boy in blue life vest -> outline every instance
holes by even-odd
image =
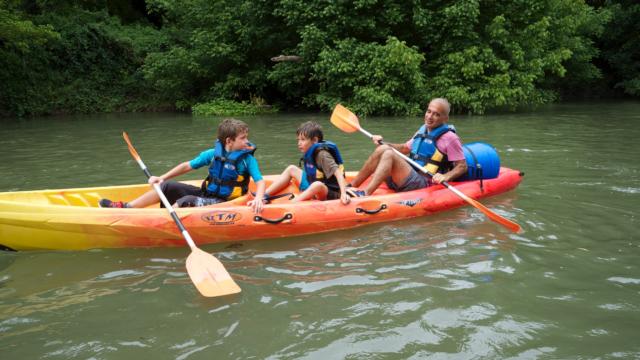
[[[253,155],[256,149],[248,140],[249,126],[242,121],[234,119],[225,119],[220,124],[217,131],[217,140],[214,147],[201,153],[195,158],[189,161],[183,162],[159,177],[151,176],[148,181],[150,185],[158,183],[169,202],[180,207],[186,207],[205,206],[231,200],[247,193],[250,180],[249,176],[253,179],[257,187],[256,194],[258,201],[253,201],[249,204],[257,214],[262,211],[264,203],[263,197],[265,185],[256,160]],[[100,207],[131,208],[143,208],[161,201],[153,189],[130,202],[112,201],[103,198],[99,202]],[[167,180],[208,165],[208,176],[200,187]]]
[[[315,122],[309,121],[300,125],[296,132],[298,149],[303,154],[301,168],[290,164],[283,172],[267,189],[265,195],[273,195],[287,187],[293,178],[299,185],[299,189],[303,192],[292,201],[302,201],[314,198],[321,200],[329,200],[340,199],[341,203],[347,205],[350,201],[350,197],[346,192],[346,182],[344,176],[343,160],[337,147],[334,143],[324,140],[321,126]],[[256,194],[257,199],[261,198]]]

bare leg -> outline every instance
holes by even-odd
[[[294,165],[289,165],[273,183],[272,182],[265,192],[266,194],[273,195],[279,192],[290,184],[292,178],[297,180],[300,184],[302,175],[302,170]]]
[[[410,174],[412,169],[410,165],[393,151],[390,147],[386,147],[386,149],[382,150],[376,167],[373,173],[371,180],[364,189],[366,194],[369,195],[373,193],[380,185],[384,181],[390,176],[395,184],[399,185],[403,185],[405,181]]]
[[[365,180],[371,176],[378,166],[382,153],[386,151],[389,147],[385,145],[381,145],[376,148],[366,161],[351,183],[353,187],[357,187],[362,184]]]
[[[160,199],[158,195],[155,191],[156,190],[149,190],[147,192],[130,202],[129,201],[129,206],[133,208],[143,208],[153,204],[157,203],[161,200]]]
[[[295,202],[299,201],[303,201],[316,197],[320,200],[325,200],[328,193],[328,189],[323,183],[319,181],[315,181],[302,193],[293,200]]]

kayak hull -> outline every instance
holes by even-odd
[[[0,193],[0,245],[13,250],[38,250],[43,249],[76,250],[104,248],[182,246],[186,243],[166,210],[157,207],[141,209],[114,209],[97,207],[98,200],[103,197],[120,200],[130,200],[150,189],[147,184],[138,185],[56,190],[28,191]],[[382,187],[372,196],[352,199],[351,204],[343,205],[338,200],[294,202],[281,198],[266,206],[261,214],[255,215],[246,204],[250,197],[242,197],[227,203],[206,207],[176,209],[178,215],[196,243],[200,245],[205,244],[296,236],[333,231],[378,223],[429,215],[467,204],[449,190],[439,185],[410,192],[396,193]],[[522,174],[516,170],[501,167],[498,178],[483,181],[482,188],[479,180],[451,184],[470,197],[476,199],[492,196],[514,189],[522,181]],[[267,183],[273,181],[276,176],[266,176]],[[286,191],[297,192],[292,184]]]

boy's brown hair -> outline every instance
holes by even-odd
[[[245,122],[235,119],[229,118],[223,120],[219,125],[217,131],[217,138],[221,143],[224,147],[227,138],[231,138],[233,141],[239,134],[245,133],[249,131],[249,126]]]
[[[297,136],[301,135],[308,139],[312,139],[317,136],[318,142],[323,141],[323,134],[322,127],[317,123],[313,121],[307,121],[299,126],[296,132]]]

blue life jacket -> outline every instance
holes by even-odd
[[[307,150],[301,160],[303,164],[302,168],[303,172],[302,176],[306,178],[309,185],[315,181],[322,181],[330,190],[339,191],[339,185],[336,176],[332,176],[328,179],[322,171],[317,165],[315,159],[318,151],[325,150],[329,152],[339,167],[336,171],[340,171],[344,172],[343,160],[336,144],[329,141],[322,141],[314,144]]]
[[[251,144],[252,149],[233,151],[228,153],[217,139],[214,150],[214,155],[209,170],[209,175],[202,184],[202,188],[205,192],[207,196],[213,196],[227,200],[231,200],[245,194],[248,190],[248,186],[250,181],[248,168],[245,168],[245,172],[241,174],[237,172],[237,164],[248,155],[253,155],[256,150],[255,146]]]
[[[414,136],[410,156],[411,160],[412,159],[422,166],[428,165],[427,170],[431,173],[439,172],[444,173],[450,169],[451,165],[446,155],[439,152],[436,146],[436,142],[441,136],[450,131],[455,132],[455,126],[443,124],[438,127],[428,132],[426,125],[421,126],[417,134]]]

